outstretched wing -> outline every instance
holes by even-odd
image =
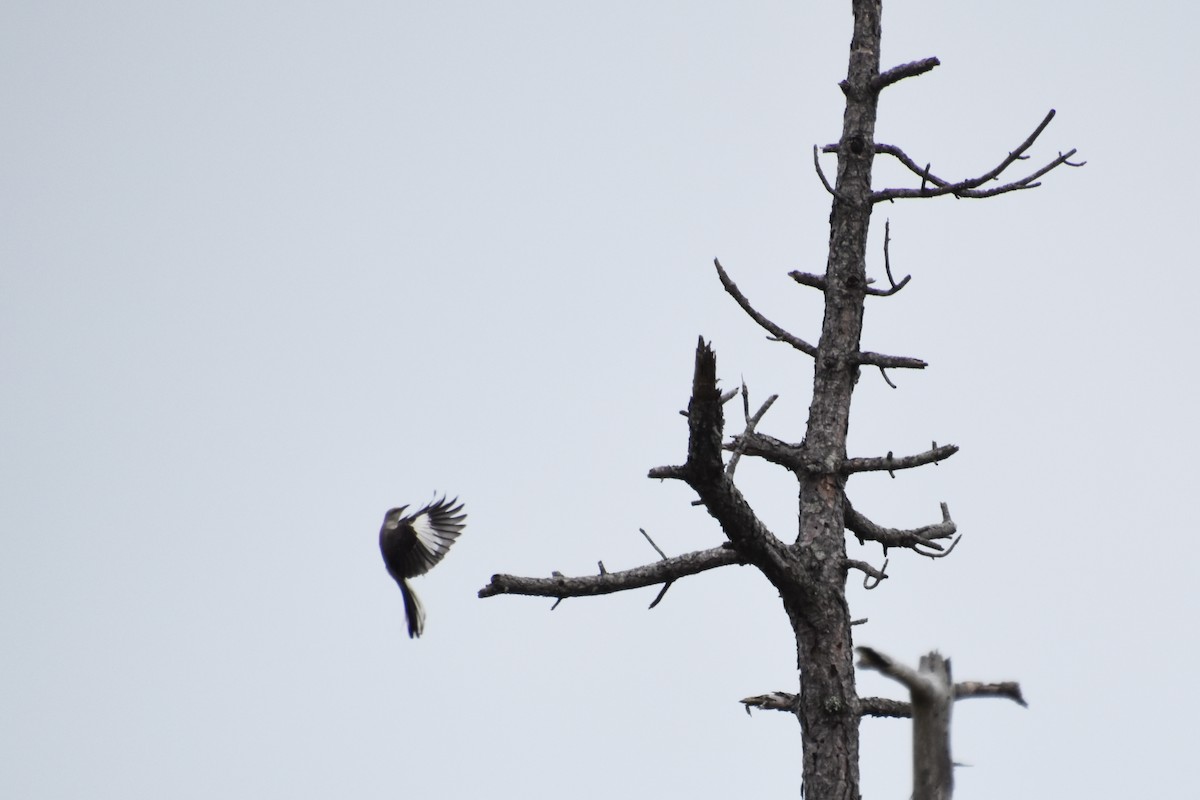
[[[411,529],[413,537],[410,546],[400,559],[400,571],[406,579],[426,573],[444,557],[465,526],[466,515],[463,511],[463,505],[455,499],[448,500],[444,497],[423,508],[407,520],[407,526]]]

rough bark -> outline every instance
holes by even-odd
[[[782,598],[794,631],[801,678],[797,713],[802,727],[804,785],[807,798],[857,800],[859,779],[859,735],[850,614],[846,599],[843,472],[851,399],[859,368],[858,358],[866,286],[866,252],[871,210],[871,174],[878,93],[871,84],[880,75],[880,0],[854,0],[854,23],[848,73],[843,89],[847,100],[839,149],[824,290],[825,312],[815,363],[813,394],[806,435],[806,473],[800,485],[800,522],[795,559],[796,580]]]

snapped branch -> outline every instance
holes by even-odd
[[[785,547],[759,519],[726,470],[722,453],[724,417],[716,376],[716,356],[710,345],[700,338],[697,346],[692,393],[688,408],[689,438],[687,460],[684,465],[654,468],[648,473],[651,478],[683,480],[694,490],[709,514],[715,518],[730,541],[747,562],[759,567],[772,582],[778,585],[788,580],[788,559]]]
[[[891,368],[924,369],[928,364],[924,360],[912,357],[887,355],[863,350],[856,355],[857,364],[876,366],[880,368]]]
[[[773,692],[766,694],[744,698],[739,702],[743,703],[747,714],[750,715],[752,709],[785,711],[791,713],[796,713],[798,708],[797,702],[798,696],[792,693],[780,692]]]
[[[884,71],[871,80],[871,88],[874,92],[878,92],[887,87],[905,78],[918,76],[927,72],[940,65],[939,59],[935,57],[931,57],[924,59],[902,64]]]
[[[996,683],[964,682],[955,684],[955,699],[982,698],[1004,698],[1009,699],[1023,707],[1029,707],[1023,696],[1018,682],[1009,681]]]

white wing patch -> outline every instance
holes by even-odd
[[[434,525],[430,514],[426,511],[422,511],[412,519],[411,525],[415,533],[420,547],[429,553],[434,561],[440,560],[454,541],[454,536],[448,536]]]

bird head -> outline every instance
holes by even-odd
[[[394,529],[398,527],[403,517],[404,513],[409,506],[405,505],[388,510],[385,515],[384,524],[385,528]]]

